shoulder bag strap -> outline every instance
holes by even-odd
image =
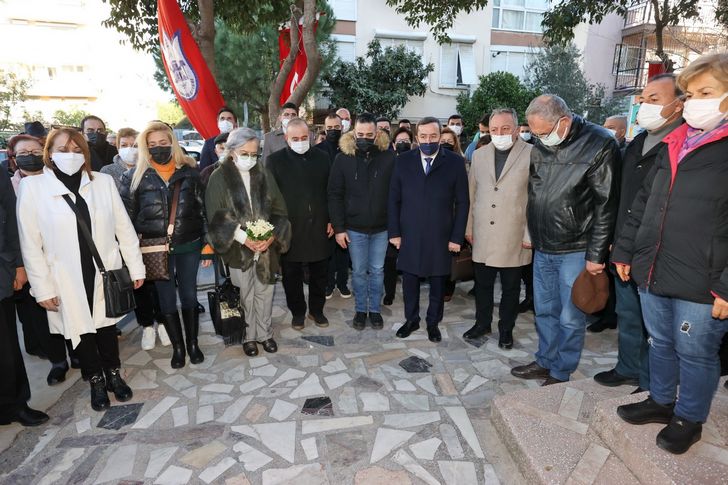
[[[171,245],[171,238],[174,230],[174,226],[176,219],[176,215],[180,194],[182,180],[178,180],[175,184],[173,191],[173,195],[170,215],[168,228],[167,229],[167,235],[168,241]]]
[[[91,231],[81,216],[77,207],[69,195],[65,194],[63,197],[70,207],[76,216],[77,222],[82,234],[83,235],[87,245],[91,251],[92,255],[101,274],[104,274],[106,271],[96,246],[92,238]]]

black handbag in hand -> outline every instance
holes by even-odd
[[[65,194],[63,197],[76,215],[77,221],[86,242],[96,263],[98,269],[102,276],[105,304],[106,318],[117,318],[125,315],[135,309],[136,305],[134,295],[134,283],[131,279],[130,274],[126,266],[116,270],[106,270],[93,240],[90,230],[85,222],[80,215],[77,207],[69,195]]]
[[[228,346],[242,343],[245,338],[247,325],[245,321],[244,315],[240,308],[240,292],[239,288],[233,285],[229,273],[220,272],[224,278],[221,284],[217,284],[217,276],[218,258],[215,258],[215,266],[216,282],[214,291],[208,292],[208,299],[211,317],[216,334],[223,337],[225,345]]]

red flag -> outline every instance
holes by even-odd
[[[166,72],[180,105],[194,127],[205,139],[215,136],[220,132],[217,126],[217,112],[225,103],[217,85],[192,35],[176,0],[158,0],[158,27],[162,58]]]
[[[285,104],[305,74],[307,67],[307,58],[303,44],[303,26],[298,25],[299,33],[298,53],[291,71],[289,74],[281,94],[279,102],[281,106]],[[289,53],[291,48],[290,43],[290,28],[285,28],[280,31],[279,40],[280,64],[282,66]]]

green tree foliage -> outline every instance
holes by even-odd
[[[621,100],[606,99],[606,87],[600,84],[593,84],[588,81],[580,65],[582,54],[574,44],[568,44],[564,46],[558,45],[549,46],[537,52],[526,69],[526,84],[531,90],[560,96],[575,113],[582,115],[595,122],[600,123],[608,116],[619,113],[624,111]]]
[[[16,108],[18,104],[25,101],[30,83],[12,72],[0,69],[0,130],[6,130],[15,127],[11,121],[11,111]]]
[[[91,114],[83,110],[74,108],[67,111],[60,109],[55,111],[53,115],[53,123],[59,125],[78,127],[80,127],[82,119]]]
[[[356,57],[355,63],[338,61],[334,66],[331,73],[322,77],[328,86],[327,95],[335,106],[345,106],[353,112],[369,112],[395,118],[408,101],[411,96],[423,96],[426,90],[425,78],[434,68],[433,64],[423,65],[421,56],[408,50],[403,46],[383,48],[377,39],[369,43],[366,57]]]
[[[481,118],[485,115],[490,114],[493,109],[510,107],[516,109],[520,121],[524,120],[525,111],[529,103],[538,93],[530,89],[521,82],[518,77],[510,73],[500,71],[479,77],[479,85],[471,95],[465,91],[457,97],[457,110],[463,117],[466,127],[476,127]]]
[[[455,17],[460,13],[469,13],[476,10],[485,8],[489,0],[387,0],[387,5],[394,8],[397,13],[404,15],[407,22],[411,27],[416,28],[423,24],[428,25],[433,35],[440,43],[447,42],[449,38],[446,31],[452,27]]]
[[[185,114],[179,105],[176,101],[162,102],[157,102],[157,119],[174,126],[176,126],[180,120],[184,118]]]

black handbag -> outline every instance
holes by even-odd
[[[131,279],[128,269],[125,265],[121,268],[116,270],[106,270],[93,240],[90,230],[85,222],[80,215],[77,207],[68,194],[62,196],[75,213],[78,225],[91,252],[98,269],[102,276],[105,304],[106,318],[116,318],[124,316],[135,309],[136,305],[134,295],[134,283]]]
[[[210,314],[216,334],[223,337],[225,345],[228,346],[242,343],[245,338],[247,325],[245,321],[244,315],[240,308],[240,290],[232,283],[229,272],[219,271],[224,278],[221,284],[217,284],[217,275],[214,291],[208,292],[208,299]],[[218,258],[215,258],[216,276],[217,274]]]

